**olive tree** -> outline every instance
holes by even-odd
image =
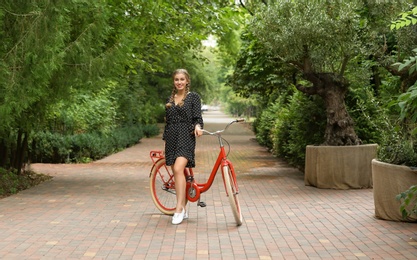
[[[381,48],[381,32],[374,29],[380,25],[379,21],[390,21],[408,1],[311,1],[305,0],[293,1],[279,0],[272,3],[264,3],[255,15],[248,27],[257,40],[277,63],[292,75],[292,82],[296,89],[308,95],[319,95],[324,101],[327,121],[323,145],[354,145],[361,144],[361,140],[356,134],[353,121],[347,110],[345,103],[345,97],[349,89],[350,82],[346,72],[353,71],[359,66],[357,57],[369,57]],[[378,14],[378,19],[372,20],[371,14]]]

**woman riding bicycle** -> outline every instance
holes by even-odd
[[[172,219],[172,224],[180,224],[183,220],[189,218],[185,208],[187,202],[186,197],[186,181],[184,173],[185,168],[191,168],[195,167],[195,155],[196,137],[203,135],[203,122],[201,110],[201,100],[199,95],[194,92],[190,92],[190,84],[191,82],[189,73],[184,69],[177,69],[173,74],[174,87],[171,95],[166,104],[166,123],[163,135],[163,140],[165,140],[165,153],[166,165],[171,167],[174,174],[177,204],[175,212]]]

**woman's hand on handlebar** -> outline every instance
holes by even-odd
[[[202,130],[200,125],[198,123],[195,127],[195,128],[194,132],[195,136],[199,137],[199,136],[203,135],[203,130]]]

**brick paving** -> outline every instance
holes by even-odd
[[[240,199],[244,220],[242,226],[236,227],[221,181],[217,178],[211,189],[201,196],[208,206],[200,209],[194,202],[189,204],[190,219],[177,226],[171,225],[171,218],[160,213],[153,204],[149,191],[149,173],[151,166],[149,155],[150,149],[161,149],[163,144],[160,137],[142,139],[138,145],[93,163],[65,165],[33,164],[33,170],[54,176],[53,180],[0,200],[0,259],[264,259],[417,259],[416,224],[378,220],[374,216],[372,189],[354,190],[328,190],[305,186],[302,173],[274,157],[254,141],[254,136],[244,125],[233,125],[225,137],[232,146],[229,157],[235,166],[241,191]],[[211,137],[205,136],[198,139],[196,177],[200,181],[208,177],[208,170],[217,155],[217,142]],[[205,117],[207,130],[219,128],[231,119],[215,112],[206,112]],[[215,125],[214,120],[223,123]]]

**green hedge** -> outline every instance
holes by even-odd
[[[278,99],[275,103],[270,104],[268,108],[264,110],[254,125],[256,136],[259,143],[266,146],[271,149],[273,154],[282,158],[285,158],[288,163],[299,168],[303,168],[305,163],[305,146],[311,144],[320,144],[323,140],[326,119],[324,110],[320,99],[316,97],[308,97],[300,92],[295,92],[292,96]]]
[[[58,163],[85,162],[100,159],[115,152],[122,150],[137,143],[145,136],[149,137],[158,134],[160,129],[155,125],[144,126],[136,125],[117,128],[111,132],[106,134],[98,132],[88,133],[84,133],[66,136],[61,134],[48,132],[39,132],[34,134],[31,141],[29,152],[29,156],[32,163]]]
[[[285,159],[292,165],[300,169],[304,169],[305,161],[305,149],[306,145],[320,145],[323,141],[326,124],[326,115],[322,99],[316,96],[307,96],[297,91],[290,96],[282,97],[272,103],[263,111],[254,124],[254,130],[259,143],[269,148],[275,155]],[[355,122],[355,129],[359,137],[365,143],[381,143],[386,129],[386,118],[385,114],[373,97],[372,92],[365,87],[352,89],[347,96],[346,103],[349,112]]]

